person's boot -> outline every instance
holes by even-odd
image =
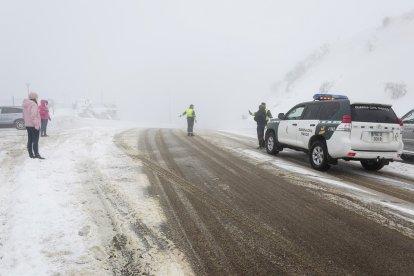
[[[34,156],[34,158],[41,159],[45,159],[45,158],[41,156],[38,154]]]

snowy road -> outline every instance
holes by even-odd
[[[48,137],[40,140],[41,153],[47,160],[28,159],[25,149],[26,132],[9,129],[0,129],[0,275],[204,275],[244,274],[253,275],[298,274],[409,274],[414,270],[414,174],[413,165],[396,162],[376,173],[364,171],[358,163],[342,162],[324,174],[311,169],[303,152],[287,151],[273,157],[255,148],[256,142],[254,138],[228,132],[212,131],[199,131],[195,137],[187,137],[181,129],[147,129],[124,123],[81,119],[68,115],[54,118]]]
[[[72,116],[55,117],[50,127],[49,137],[40,139],[40,152],[46,160],[30,159],[25,148],[26,132],[13,129],[0,129],[0,275],[132,275],[145,273],[149,275],[184,275],[193,274],[183,255],[164,235],[161,228],[165,223],[165,218],[157,200],[148,196],[149,182],[140,165],[134,162],[113,144],[113,135],[131,125],[112,121],[103,121],[76,118]]]
[[[225,133],[204,132],[195,137],[187,137],[183,131],[171,129],[149,129],[144,131],[134,131],[126,132],[117,137],[119,146],[135,160],[144,164],[144,171],[152,183],[151,194],[159,199],[168,217],[168,235],[188,256],[196,273],[209,275],[238,274],[262,275],[292,273],[297,274],[408,274],[414,270],[414,179],[411,175],[395,173],[390,168],[378,173],[367,173],[354,163],[342,163],[327,173],[321,173],[310,170],[304,153],[288,152],[276,157],[252,149],[255,143],[253,139]],[[411,165],[396,163],[400,170],[411,170]]]

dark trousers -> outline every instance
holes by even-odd
[[[28,135],[27,149],[28,149],[29,156],[33,157],[34,156],[38,156],[39,154],[38,146],[39,138],[39,130],[35,129],[35,127],[26,127]]]
[[[46,130],[48,122],[48,119],[41,119],[41,125],[40,134],[41,136],[45,136],[46,134]]]
[[[264,131],[266,126],[266,124],[257,124],[257,134],[259,145],[259,147],[265,147],[264,135]]]
[[[188,135],[193,135],[193,130],[194,122],[195,118],[193,117],[187,117],[187,123],[188,127],[187,129]]]

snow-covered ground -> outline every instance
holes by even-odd
[[[26,132],[13,129],[0,129],[0,275],[113,275],[108,252],[113,238],[116,233],[115,228],[119,227],[106,212],[98,191],[103,188],[98,184],[103,179],[116,190],[120,198],[130,198],[130,202],[137,203],[132,207],[140,213],[128,214],[138,216],[142,222],[162,239],[159,228],[165,219],[157,202],[145,194],[149,183],[144,173],[113,144],[114,135],[125,129],[138,126],[131,123],[103,120],[79,118],[67,111],[56,113],[47,130],[49,137],[40,138],[40,154],[47,159],[43,160],[29,158],[26,150]],[[175,253],[157,251],[152,253],[158,257],[152,259],[147,270],[153,274],[164,275],[180,275],[189,270],[184,261],[175,258]]]

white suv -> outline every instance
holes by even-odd
[[[347,161],[354,160],[360,161],[363,167],[368,170],[378,170],[401,155],[403,147],[401,134],[402,128],[402,122],[395,114],[390,105],[371,103],[351,103],[346,96],[327,94],[315,94],[314,101],[301,103],[295,106],[285,114],[280,113],[277,119],[273,119],[268,123],[265,137],[267,153],[276,154],[284,148],[288,148],[303,151],[309,154],[309,161],[314,169],[324,171],[328,169],[331,164],[336,164],[339,158]]]
[[[17,129],[21,130],[25,129],[25,126],[23,118],[23,109],[22,107],[10,106],[0,106],[0,126],[12,126],[16,128]]]

